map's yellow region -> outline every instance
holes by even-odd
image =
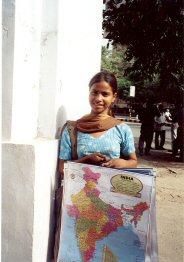
[[[82,189],[78,194],[74,195],[71,196],[71,199],[74,205],[75,203],[78,207],[78,208],[80,211],[84,209],[83,208],[88,206],[92,203],[91,202],[90,198],[86,197],[86,194]]]
[[[108,222],[109,218],[108,220],[108,217],[104,214],[102,218],[98,221],[96,228],[98,232],[101,232],[101,228],[104,224]]]
[[[87,242],[89,232],[89,228],[88,230],[83,231],[78,234],[78,239],[80,246],[81,250],[85,251],[89,249],[89,246]]]
[[[133,196],[139,196],[139,192],[142,190],[143,186],[140,180],[135,177],[134,177],[130,175],[124,174],[120,174],[115,176],[111,179],[111,183],[113,187],[112,190],[113,191],[119,193],[120,193]]]
[[[97,210],[93,204],[92,202],[89,207],[83,208],[83,210],[81,210],[80,215],[84,218],[89,219],[93,221],[98,221],[102,219],[103,219],[104,214],[102,210]]]
[[[91,181],[88,181],[83,189],[75,195],[71,196],[72,203],[76,206],[79,212],[80,216],[77,218],[76,225],[78,240],[79,247],[82,252],[82,261],[85,262],[89,260],[84,257],[86,256],[90,256],[91,252],[93,253],[96,245],[96,241],[101,239],[105,236],[103,232],[103,226],[107,224],[109,220],[107,213],[109,209],[109,205],[105,203],[99,198],[95,195],[95,191],[96,184]]]

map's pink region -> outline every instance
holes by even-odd
[[[106,223],[102,228],[103,236],[105,237],[112,232],[117,230],[117,227],[120,226],[117,222],[118,221],[111,222],[113,221],[110,221]],[[123,225],[123,222],[122,223]]]
[[[97,184],[98,179],[100,178],[101,174],[97,173],[93,173],[90,169],[91,168],[85,167],[82,168],[85,173],[84,176],[84,178],[86,182],[91,181]]]
[[[68,210],[69,217],[70,216],[76,217],[77,220],[79,217],[79,211],[76,205],[66,205],[66,207]]]
[[[83,262],[89,262],[91,258],[92,259],[94,255],[95,248],[92,248],[88,249],[89,250],[83,252],[84,258]]]
[[[109,219],[109,220],[113,220],[114,222],[114,219],[118,218],[116,217],[121,217],[121,210],[114,207],[110,205],[109,204],[109,209],[107,214]]]
[[[100,191],[97,189],[96,188],[91,190],[89,189],[87,188],[89,187],[85,187],[84,190],[86,194],[88,197],[92,195],[94,195],[98,197],[100,195]]]
[[[132,224],[134,221],[134,225],[137,226],[137,224],[140,219],[142,215],[145,210],[149,209],[149,207],[146,202],[143,202],[139,203],[133,207],[133,209],[122,208],[122,210],[131,215],[133,215],[133,218],[130,220]]]

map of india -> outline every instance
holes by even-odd
[[[66,204],[66,212],[69,217],[74,219],[75,223],[75,233],[81,256],[81,262],[88,262],[93,261],[94,256],[97,248],[97,243],[110,236],[113,232],[117,232],[119,228],[127,226],[133,226],[136,228],[143,215],[145,211],[149,210],[149,204],[143,200],[139,202],[134,205],[128,206],[122,202],[120,207],[116,207],[108,202],[106,203],[101,197],[101,191],[98,187],[98,182],[101,177],[101,173],[95,172],[89,167],[82,167],[83,174],[84,186],[76,193],[70,196],[71,200],[71,204]],[[111,248],[106,244],[104,244],[103,251],[102,261],[119,261],[118,257],[113,252]],[[134,241],[135,244],[139,242]],[[123,259],[122,259],[122,261],[128,261]],[[141,259],[135,261],[142,261]],[[64,259],[59,261],[65,261]],[[115,194],[114,192],[111,194]]]

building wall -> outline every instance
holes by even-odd
[[[2,261],[26,262],[30,261],[34,262],[51,261],[53,247],[54,215],[54,204],[57,170],[58,139],[60,130],[66,119],[76,119],[89,111],[88,98],[88,82],[93,75],[100,70],[102,34],[102,1],[96,0],[80,0],[76,1],[58,0],[3,0],[3,47],[2,51],[3,59],[3,87],[2,108],[3,112],[2,127],[3,144],[2,151],[2,203]]]

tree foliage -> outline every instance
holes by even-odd
[[[126,46],[126,51],[123,58],[128,62],[135,61],[125,69],[125,74],[135,82],[144,82],[145,80],[153,84],[155,81],[159,82],[160,88],[160,94],[164,95],[169,90],[172,94],[172,91],[179,92],[179,88],[184,90],[183,81],[183,27],[183,7],[182,0],[108,0],[104,12],[103,28],[105,31],[106,38],[111,42],[113,46],[119,45]]]
[[[156,91],[158,88],[158,77],[155,77],[151,82],[147,79],[142,81],[140,80],[135,81],[131,80],[131,75],[125,74],[126,70],[130,67],[132,66],[134,61],[128,62],[125,59],[125,54],[127,49],[126,47],[118,46],[112,48],[108,48],[103,46],[102,49],[102,60],[101,69],[109,71],[115,74],[116,77],[118,82],[118,97],[125,100],[129,99],[129,93],[131,84],[132,85],[136,85],[136,96],[134,99],[135,102],[139,102],[144,101],[149,97],[153,97],[154,93],[159,93]]]
[[[130,84],[131,85],[134,83],[127,77],[129,76],[125,76],[125,72],[128,67],[129,67],[131,63],[127,62],[124,58],[125,56],[126,48],[121,46],[117,46],[114,48],[109,48],[109,49],[103,46],[102,49],[102,61],[101,68],[102,70],[106,70],[112,72],[116,76],[118,83],[118,94],[119,98],[124,98],[128,96]]]

